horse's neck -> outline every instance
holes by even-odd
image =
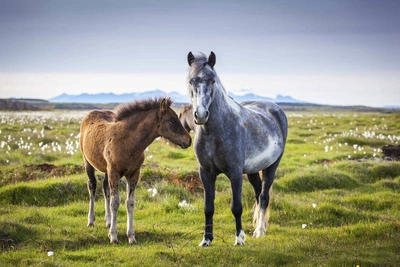
[[[226,123],[230,124],[234,120],[237,115],[238,117],[241,108],[239,104],[234,101],[226,92],[221,85],[221,89],[220,87],[215,93],[214,99],[210,107],[210,116],[221,118],[218,120],[216,120],[216,126],[226,127],[223,125]]]

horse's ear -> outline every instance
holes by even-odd
[[[193,54],[191,53],[193,52],[189,52],[188,56],[187,57],[188,63],[190,67],[195,58]]]
[[[166,106],[166,104],[167,106],[166,101],[167,103],[166,98],[163,98],[160,105],[160,110],[163,115],[164,113],[165,112],[167,108]]]
[[[214,52],[211,51],[210,55],[208,59],[208,65],[212,67],[214,67],[214,66],[216,62],[216,57],[214,53]]]

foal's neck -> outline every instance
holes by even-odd
[[[143,150],[153,142],[159,135],[157,130],[159,121],[158,115],[159,109],[153,109],[155,110],[143,111],[138,113],[129,118],[127,124],[128,129],[132,131],[135,136],[136,142],[138,147],[143,148]]]

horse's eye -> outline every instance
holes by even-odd
[[[176,120],[173,118],[171,118],[170,121],[170,123],[174,124],[175,122],[176,124]]]
[[[215,84],[215,80],[211,80],[211,84]]]

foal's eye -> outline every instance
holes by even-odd
[[[170,121],[170,123],[174,124],[175,122],[176,124],[176,120],[173,118],[171,118]]]

